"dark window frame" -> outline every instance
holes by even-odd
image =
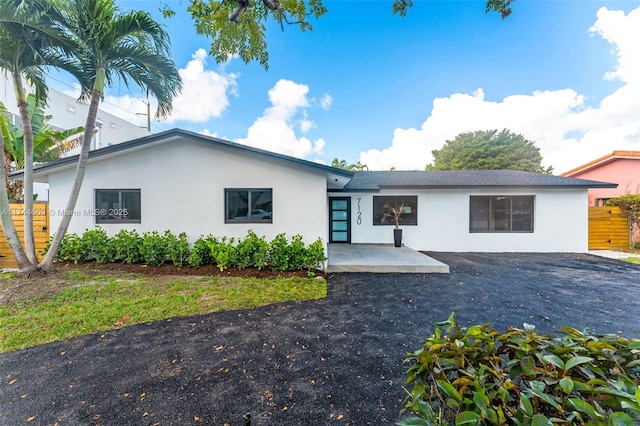
[[[273,188],[224,188],[224,223],[229,224],[263,223],[269,224],[273,223]],[[246,218],[242,219],[232,218],[231,220],[228,216],[229,196],[229,192],[247,192],[247,213]],[[270,213],[269,218],[258,218],[254,219],[250,213],[254,209],[252,205],[252,192],[271,192],[271,210],[264,211]]]
[[[94,204],[95,208],[94,213],[96,224],[123,224],[127,223],[136,224],[140,224],[142,216],[142,208],[141,189],[137,188],[94,188]],[[123,208],[123,204],[122,199],[123,193],[133,193],[138,195],[140,217],[138,218],[128,219],[122,218],[118,211]],[[102,211],[104,207],[98,205],[99,199],[99,195],[104,192],[117,192],[118,196],[118,208],[108,207],[104,215],[113,217],[103,217]]]
[[[391,218],[387,219],[384,223],[380,221],[382,216],[379,212],[384,211],[383,205],[387,203],[389,199],[393,199],[393,201],[389,203],[394,206],[399,207],[403,201],[411,200],[416,202],[411,204],[412,212],[401,215],[400,226],[418,226],[418,195],[381,195],[372,197],[372,218],[374,226],[395,226],[395,221]],[[381,199],[387,199],[381,205],[380,202],[376,203],[376,201]],[[407,217],[409,217],[411,221],[407,222]]]
[[[535,211],[536,199],[535,195],[471,195],[469,198],[469,233],[534,233],[535,217]],[[530,200],[529,229],[521,230],[514,230],[514,209],[513,204],[514,198],[525,198]],[[487,229],[473,229],[473,221],[474,217],[473,206],[473,198],[489,200],[488,210]],[[509,218],[509,229],[503,230],[495,230],[495,217],[494,204],[497,198],[509,199],[509,210],[507,214]]]

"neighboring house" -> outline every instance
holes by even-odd
[[[99,109],[96,122],[96,129],[91,145],[91,149],[97,149],[113,145],[136,138],[143,137],[152,133],[145,127],[139,126]],[[48,123],[53,127],[59,129],[68,129],[85,126],[89,105],[80,103],[76,99],[54,89],[49,89],[49,101],[45,110],[46,114],[52,116]],[[9,116],[15,126],[21,127],[19,112],[17,107],[12,82],[4,75],[0,73],[0,100],[5,106],[9,112]],[[47,200],[47,185],[34,185],[34,191],[38,196],[38,200]],[[79,153],[79,147],[66,154],[70,156]],[[132,119],[135,119],[135,113],[131,112]],[[148,112],[141,111],[145,116]]]
[[[599,158],[561,174],[561,176],[610,182],[617,183],[617,188],[591,188],[589,191],[589,206],[602,206],[608,200],[626,194],[636,194],[640,193],[640,151],[613,151],[612,153]]]
[[[589,188],[613,188],[614,184],[518,171],[376,172],[351,172],[186,131],[176,129],[90,152],[84,181],[69,232],[80,233],[99,224],[110,234],[126,229],[186,232],[192,242],[201,235],[244,237],[249,229],[270,239],[283,232],[290,236],[300,233],[308,244],[318,238],[331,243],[393,243],[393,225],[380,223],[384,204],[404,204],[407,208],[401,222],[406,245],[416,250],[515,252],[587,252],[587,192]],[[50,229],[57,229],[73,181],[76,157],[58,160],[35,168],[35,179],[50,184]],[[21,178],[18,171],[12,177]]]
[[[96,124],[96,132],[92,144],[92,149],[98,149],[148,135],[152,133],[145,127],[127,121],[107,112],[100,108],[98,112]],[[51,116],[50,125],[59,129],[67,129],[84,126],[86,121],[89,105],[78,102],[75,98],[53,89],[49,89],[49,97],[48,104],[45,110],[46,114]],[[13,85],[6,75],[0,74],[0,100],[9,111],[14,125],[20,126],[19,112],[16,103]],[[130,118],[135,121],[136,115],[146,115],[146,111],[133,111]]]

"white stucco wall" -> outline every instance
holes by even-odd
[[[176,141],[121,155],[107,160],[97,161],[89,164],[77,205],[76,216],[72,219],[69,232],[80,233],[95,226],[95,217],[83,213],[94,208],[94,189],[141,189],[141,224],[100,224],[111,235],[122,229],[135,229],[139,232],[170,230],[174,233],[186,232],[192,242],[201,235],[212,234],[216,236],[244,237],[249,229],[270,240],[283,231],[289,237],[300,233],[308,244],[320,237],[326,244],[328,229],[328,210],[326,192],[326,174],[291,164],[253,155],[242,154],[237,151],[217,148],[194,141]],[[272,188],[273,204],[273,223],[224,224],[224,188]],[[50,190],[51,229],[54,234],[61,219],[60,211],[64,209],[75,171],[70,169],[49,176]]]
[[[330,194],[330,196],[350,196],[352,201],[352,243],[393,243],[393,226],[373,226],[373,197],[380,195],[418,195],[418,226],[403,226],[403,242],[406,246],[419,250],[465,252],[586,252],[588,248],[588,228],[587,189],[539,189],[523,188],[505,190],[487,189],[424,190],[416,191],[412,190],[396,191],[383,190],[379,193],[368,193]],[[469,233],[469,199],[470,195],[535,195],[534,208],[534,233]],[[360,200],[361,225],[357,225],[358,199]]]

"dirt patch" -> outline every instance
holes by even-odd
[[[182,279],[197,279],[204,276],[221,277],[252,277],[266,279],[281,277],[307,277],[307,271],[290,271],[282,272],[249,268],[241,270],[235,268],[231,268],[221,271],[216,267],[209,265],[197,268],[185,267],[178,267],[172,264],[165,264],[157,267],[143,264],[127,264],[123,263],[101,264],[91,263],[57,263],[55,271],[45,273],[40,271],[33,273],[28,277],[18,277],[11,273],[6,273],[0,277],[0,305],[17,301],[35,298],[46,298],[74,285],[74,274],[80,274],[89,278],[100,275],[117,275],[125,279],[134,280],[143,277],[174,277],[178,276]]]

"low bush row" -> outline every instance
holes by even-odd
[[[231,267],[242,269],[252,267],[277,271],[307,270],[311,272],[319,268],[326,259],[323,242],[319,239],[306,247],[301,235],[294,235],[289,241],[285,234],[279,234],[269,243],[264,236],[257,236],[251,229],[244,238],[239,239],[223,237],[203,236],[190,246],[185,233],[175,235],[168,231],[161,234],[156,231],[146,232],[141,235],[134,231],[122,230],[112,237],[108,236],[105,230],[99,226],[94,229],[87,230],[80,236],[74,233],[65,235],[59,251],[56,260],[73,262],[94,261],[98,263],[141,263],[158,266],[168,262],[180,267],[184,266],[199,267],[205,265],[215,265],[222,271]]]
[[[446,326],[445,333],[438,327],[421,349],[408,355],[406,360],[409,364],[407,384],[412,386],[405,406],[416,415],[402,420],[398,425],[521,425],[550,426],[554,424],[597,425],[640,425],[640,340],[628,339],[612,335],[598,336],[590,335],[569,327],[562,327],[562,334],[555,336],[538,334],[532,325],[525,324],[523,329],[511,329],[503,334],[491,329],[490,324],[477,325],[464,329],[458,326],[453,313],[449,320],[436,325]]]

